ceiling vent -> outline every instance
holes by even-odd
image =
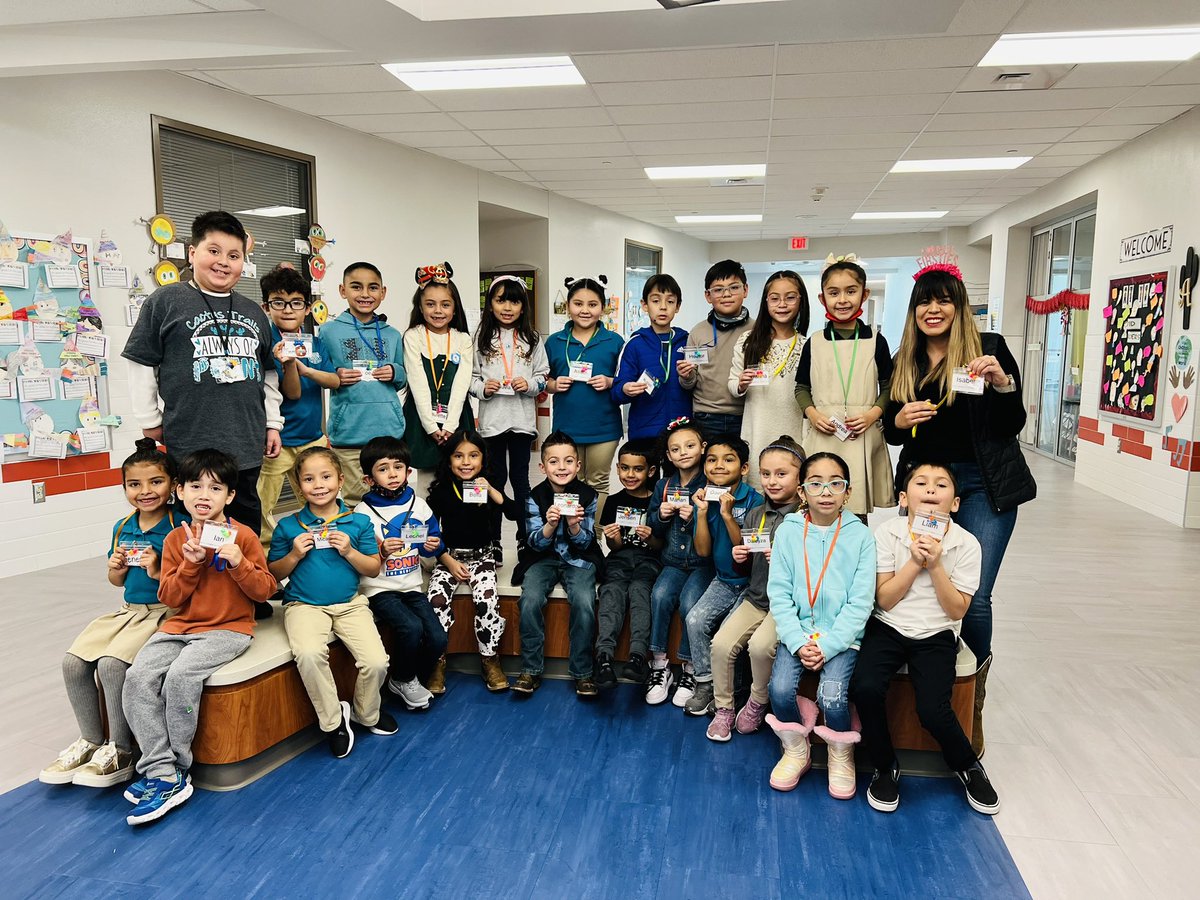
[[[1050,88],[1075,67],[1071,65],[1053,65],[1051,66],[1035,66],[1005,69],[996,74],[994,69],[982,68],[978,67],[970,71],[962,83],[957,89],[958,93],[973,92],[986,92],[1044,90]]]
[[[709,186],[714,187],[732,187],[761,186],[765,184],[765,178],[760,176],[736,176],[711,179],[709,181]]]

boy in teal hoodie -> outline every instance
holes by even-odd
[[[351,507],[360,501],[366,489],[359,461],[360,450],[374,437],[384,435],[402,436],[405,428],[405,419],[397,392],[406,385],[401,332],[386,324],[386,317],[375,313],[387,294],[380,270],[370,262],[354,262],[345,269],[339,292],[349,308],[322,328],[319,338],[320,353],[336,371],[340,386],[331,390],[327,430],[331,445],[341,462],[345,478],[343,492],[344,501]]]

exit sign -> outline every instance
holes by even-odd
[[[808,250],[808,238],[805,236],[792,236],[790,239],[790,249],[794,251]]]

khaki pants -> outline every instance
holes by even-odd
[[[273,512],[278,503],[285,476],[291,485],[294,496],[303,504],[298,480],[293,472],[294,465],[301,452],[311,447],[326,446],[326,439],[322,437],[309,443],[297,446],[282,448],[279,456],[272,458],[264,457],[262,463],[257,484],[257,490],[263,513],[263,525],[261,535],[261,542],[265,550],[269,552],[271,539],[277,522]]]
[[[361,448],[332,448],[341,463],[344,480],[342,495],[344,502],[352,509],[360,502],[367,489],[363,479],[364,474],[360,464],[360,456]]]
[[[581,467],[580,478],[598,492],[596,515],[596,522],[599,521],[604,504],[609,492],[610,474],[613,460],[619,441],[613,441],[591,444],[581,444],[579,448]]]
[[[760,609],[750,602],[743,599],[727,617],[712,640],[712,673],[716,708],[732,710],[734,706],[733,685],[735,661],[742,650],[749,646],[752,674],[751,697],[760,704],[768,703],[768,687],[778,644],[775,622],[769,612]]]
[[[353,698],[353,709],[357,720],[364,725],[373,725],[379,720],[380,692],[388,671],[388,658],[378,632],[366,597],[359,594],[346,603],[322,606],[293,602],[284,606],[285,629],[302,680],[316,710],[321,730],[329,733],[341,723],[341,709],[336,686],[328,661],[329,649],[327,641],[331,632],[341,640],[353,657],[359,672]]]

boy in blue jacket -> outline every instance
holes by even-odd
[[[624,347],[611,393],[615,403],[630,403],[627,430],[630,441],[655,440],[671,420],[691,415],[692,407],[691,393],[681,386],[676,368],[683,355],[688,336],[686,330],[671,325],[680,308],[681,292],[677,282],[671,275],[661,274],[648,279],[643,289],[642,308],[652,324],[635,332]]]
[[[386,317],[375,313],[387,294],[380,270],[370,262],[354,262],[345,269],[339,292],[350,308],[322,328],[319,340],[320,353],[335,369],[340,385],[331,391],[327,431],[331,445],[339,459],[345,476],[343,498],[348,505],[358,504],[366,490],[359,459],[360,451],[372,437],[385,434],[403,435],[406,420],[396,392],[407,384],[403,360],[402,336],[399,331],[386,324]]]

